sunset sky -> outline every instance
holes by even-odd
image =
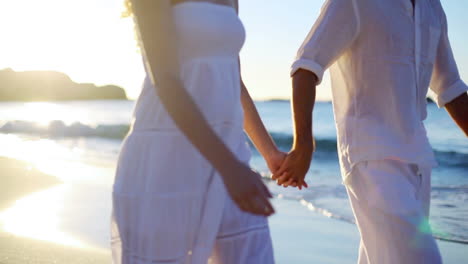
[[[133,33],[131,19],[121,19],[122,0],[0,0],[0,9],[3,13],[0,17],[0,69],[11,68],[18,71],[27,70],[54,70],[64,72],[77,82],[93,82],[99,84],[116,84],[125,88],[130,98],[137,97],[144,74]],[[255,99],[290,98],[290,86],[289,69],[297,49],[316,18],[324,0],[240,0],[241,16],[247,31],[247,41],[241,53],[244,80]],[[456,0],[442,0],[449,22],[449,33],[455,56],[463,79],[468,82],[468,1]],[[330,100],[330,90],[328,78],[319,90],[318,98],[322,100]]]

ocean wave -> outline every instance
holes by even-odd
[[[463,153],[455,151],[446,151],[434,150],[435,155],[437,160],[440,165],[454,167],[468,167],[468,153]]]
[[[437,161],[441,166],[448,167],[459,167],[468,168],[468,153],[453,151],[449,150],[445,151],[434,149],[434,153]],[[337,144],[336,139],[329,139],[325,138],[319,139],[315,138],[316,148],[316,152],[314,157],[317,158],[324,157],[329,158],[333,156],[337,156]],[[271,133],[272,136],[276,143],[279,147],[284,149],[288,149],[292,146],[293,142],[293,136],[289,134],[281,133]]]
[[[86,125],[81,123],[66,124],[61,120],[52,121],[47,125],[42,125],[35,122],[18,120],[16,121],[8,121],[0,125],[0,133],[34,134],[35,135],[55,137],[98,137],[114,139],[123,139],[127,134],[130,128],[128,124],[118,124],[108,125],[102,124],[95,126]],[[449,151],[433,150],[440,165],[447,167],[468,167],[468,153],[463,153],[455,151]],[[316,138],[316,151],[313,158],[324,159],[337,159],[337,143],[335,138]],[[273,132],[271,135],[276,143],[282,150],[289,150],[293,143],[293,136],[290,134]]]
[[[284,199],[288,200],[297,201],[309,210],[317,213],[326,217],[340,221],[349,223],[356,224],[354,216],[337,213],[322,206],[319,206],[314,202],[310,200],[298,197],[295,197],[282,194],[275,195],[280,199]],[[434,231],[434,237],[438,240],[455,243],[468,245],[468,237],[464,236],[461,234],[452,234],[444,232],[440,232]]]
[[[320,139],[316,138],[315,140],[316,146],[316,152],[331,153],[337,153],[337,144],[336,139],[326,139],[328,138]],[[292,146],[293,142],[293,137],[291,134],[281,133],[272,132],[271,135],[277,145],[281,148],[288,148],[288,149]]]
[[[7,133],[30,134],[36,135],[54,137],[98,137],[116,139],[123,139],[129,130],[129,125],[103,125],[91,126],[80,123],[75,123],[68,125],[62,121],[58,120],[56,121],[52,121],[47,125],[42,125],[35,122],[23,121],[9,121],[0,126],[0,133]]]

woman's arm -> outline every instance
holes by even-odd
[[[242,77],[240,77],[241,93],[241,100],[244,113],[244,129],[247,134],[257,149],[264,158],[271,172],[274,173],[281,165],[286,155],[285,153],[279,151],[266,129],[262,121],[246,87],[243,81]],[[234,1],[234,6],[237,12],[239,12],[238,0]],[[239,72],[241,72],[240,58],[239,60]]]
[[[244,112],[244,129],[251,140],[257,149],[264,158],[271,172],[274,173],[279,169],[286,155],[286,154],[278,150],[273,140],[270,136],[265,127],[249,94],[247,89],[241,78],[241,100]]]
[[[220,174],[229,193],[233,199],[242,210],[256,214],[271,215],[274,211],[268,200],[271,195],[261,180],[259,175],[238,160],[215,133],[208,124],[200,111],[189,94],[180,83],[176,46],[177,40],[173,21],[171,5],[169,0],[131,0],[132,9],[135,16],[142,49],[146,58],[148,71],[151,79],[164,106],[176,124],[189,140],[214,167]]]

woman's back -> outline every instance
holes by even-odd
[[[245,39],[245,31],[233,7],[209,3],[193,2],[185,2],[173,6],[173,12],[177,34],[180,69],[180,77],[185,88],[190,94],[209,123],[214,126],[229,124],[242,129],[243,116],[240,99],[240,78],[238,62],[238,55]],[[134,130],[176,129],[174,123],[160,101],[150,80],[147,76],[144,82],[143,89],[138,99],[134,114]]]

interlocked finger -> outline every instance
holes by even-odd
[[[280,185],[281,185],[287,181],[290,177],[290,173],[288,172],[284,172],[277,180],[277,184]]]

